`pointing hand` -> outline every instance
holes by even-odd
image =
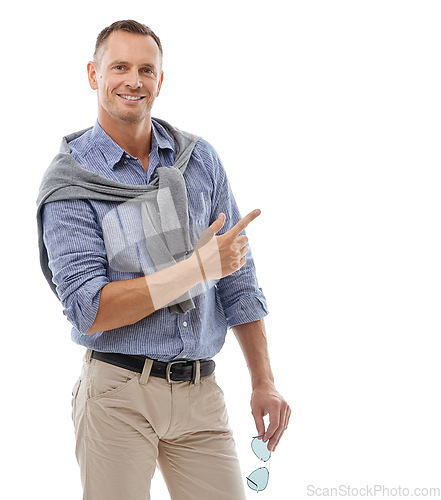
[[[236,225],[222,235],[215,236],[218,231],[222,228],[225,222],[225,214],[219,214],[218,219],[211,224],[202,234],[195,248],[195,252],[205,281],[220,279],[231,274],[241,268],[246,262],[245,255],[248,251],[247,243],[249,239],[244,235],[238,236],[250,223],[260,215],[260,210],[254,210],[241,219]]]

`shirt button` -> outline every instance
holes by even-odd
[[[184,321],[183,324],[184,327],[187,327],[188,323]]]
[[[130,155],[128,154],[125,155],[126,158],[130,158]]]

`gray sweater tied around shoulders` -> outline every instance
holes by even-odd
[[[51,288],[56,293],[56,287],[52,280],[53,276],[48,263],[48,254],[43,239],[42,208],[45,203],[62,200],[82,199],[115,202],[125,202],[138,203],[148,252],[156,268],[161,269],[186,258],[194,249],[190,236],[187,193],[183,176],[194,148],[200,137],[181,131],[163,120],[153,118],[164,127],[174,140],[176,149],[175,162],[173,166],[156,168],[156,173],[148,185],[131,185],[112,180],[87,170],[74,160],[70,152],[69,142],[85,133],[87,129],[68,135],[62,139],[60,150],[51,163],[43,176],[37,200],[37,219],[40,262],[43,273]],[[168,306],[171,314],[183,314],[195,307],[191,294],[187,292]]]

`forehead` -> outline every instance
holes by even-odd
[[[122,31],[116,31],[111,34],[106,41],[103,48],[102,57],[103,62],[107,63],[114,60],[121,60],[128,61],[134,64],[141,64],[148,63],[160,66],[160,51],[154,39],[148,35],[135,34]]]

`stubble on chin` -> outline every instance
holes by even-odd
[[[117,105],[115,108],[115,112],[113,113],[114,117],[123,122],[129,124],[136,124],[144,120],[149,113],[150,113],[153,106],[154,99],[152,95],[150,94],[143,99],[143,101],[147,101],[141,111],[137,113],[131,112],[123,112]],[[121,99],[118,96],[117,99]]]

